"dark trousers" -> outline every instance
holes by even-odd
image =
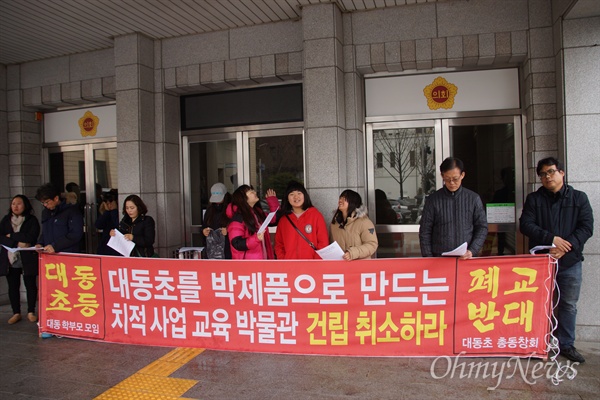
[[[7,276],[8,288],[8,293],[13,313],[14,314],[21,314],[20,293],[21,279],[22,269],[18,268],[9,268],[9,272]],[[27,303],[28,313],[35,313],[38,292],[37,283],[37,276],[33,275],[24,275],[23,278],[26,290]]]

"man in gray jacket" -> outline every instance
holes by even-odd
[[[430,195],[426,199],[421,219],[419,233],[421,251],[422,257],[436,257],[441,256],[443,252],[448,252],[467,242],[467,251],[459,258],[468,259],[477,255],[481,251],[487,235],[487,221],[482,202],[478,194],[461,186],[465,174],[463,162],[457,158],[448,157],[440,164],[440,170],[444,185],[441,189]]]

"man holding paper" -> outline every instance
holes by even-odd
[[[420,224],[419,235],[422,257],[440,257],[442,253],[454,250],[466,242],[467,244],[466,251],[458,258],[467,259],[477,255],[481,251],[487,235],[487,221],[482,202],[478,194],[461,186],[465,175],[463,162],[457,158],[448,157],[440,164],[440,170],[444,186],[426,198]]]
[[[520,220],[520,231],[528,237],[530,248],[540,245],[550,246],[549,253],[558,260],[558,270],[555,278],[560,292],[560,296],[555,312],[558,324],[555,334],[559,342],[560,353],[572,361],[583,363],[584,359],[577,351],[574,346],[577,309],[576,307],[582,282],[582,265],[584,244],[593,234],[593,212],[586,194],[564,183],[565,173],[561,162],[551,156],[538,162],[536,171],[543,186],[527,196]]]

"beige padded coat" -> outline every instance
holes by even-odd
[[[349,251],[352,260],[359,259],[370,259],[376,251],[378,247],[378,241],[374,225],[367,215],[367,209],[364,205],[354,211],[352,216],[348,217],[346,225],[343,227],[336,223],[332,223],[330,227],[332,239],[332,241],[336,241],[344,252]]]

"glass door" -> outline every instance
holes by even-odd
[[[517,220],[521,213],[523,193],[522,187],[521,136],[520,117],[461,118],[443,121],[444,131],[448,133],[448,142],[451,155],[462,160],[465,166],[465,175],[463,185],[479,194],[485,207],[488,221],[488,235],[480,256],[511,255],[522,253],[522,241],[518,232]]]
[[[379,243],[378,258],[401,257],[420,257],[418,234],[419,224],[425,197],[436,189],[436,167],[440,162],[441,147],[440,122],[431,120],[368,125],[367,159],[368,181],[372,183],[369,193],[368,207],[371,217],[375,219]]]
[[[303,182],[304,175],[303,128],[287,127],[274,127],[264,126],[255,128],[245,127],[241,131],[234,128],[224,129],[224,132],[195,132],[183,137],[183,166],[184,201],[186,233],[185,244],[189,246],[200,247],[204,246],[204,238],[201,232],[203,216],[208,206],[211,186],[218,182],[224,183],[230,194],[241,184],[251,184],[256,190],[263,200],[267,190],[273,188],[281,199],[289,180],[294,179]],[[268,213],[268,204],[261,200],[261,204]]]
[[[465,166],[465,177],[463,185],[479,194],[486,208],[489,233],[481,256],[520,254],[523,250],[523,241],[516,224],[522,209],[523,195],[522,176],[521,117],[512,115],[475,118],[456,118],[367,124],[368,209],[376,224],[379,246],[377,254],[378,258],[403,257],[420,257],[420,249],[418,236],[420,217],[428,195],[443,186],[438,167],[446,157],[453,156],[461,159]]]
[[[84,237],[81,242],[80,249],[83,253],[96,254],[100,233],[95,228],[95,222],[100,211],[101,197],[102,192],[117,188],[118,181],[117,168],[117,152],[115,143],[97,143],[91,144],[53,147],[47,149],[48,169],[48,175],[45,179],[53,184],[63,193],[71,192],[76,194],[70,197],[76,204],[84,217]]]

